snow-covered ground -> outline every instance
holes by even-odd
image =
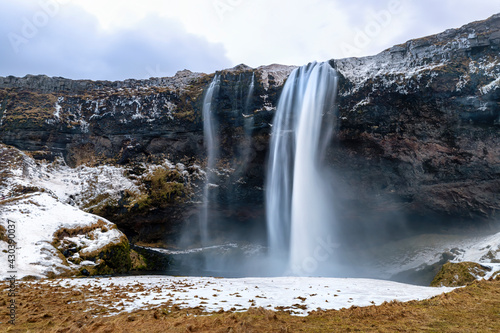
[[[296,315],[307,315],[310,311],[347,308],[354,306],[364,306],[377,305],[394,300],[405,301],[426,299],[452,290],[455,288],[441,287],[424,287],[381,280],[367,279],[311,278],[297,277],[251,278],[228,279],[224,278],[151,276],[130,276],[124,277],[47,280],[43,283],[66,287],[83,292],[97,290],[102,297],[116,292],[118,286],[120,297],[108,307],[119,312],[128,312],[138,309],[145,309],[163,305],[176,305],[182,308],[191,308],[200,307],[209,313],[221,310],[243,311],[253,307],[261,307],[271,310],[286,310]],[[100,299],[95,299],[95,305],[100,304]],[[91,303],[88,312],[93,308]]]

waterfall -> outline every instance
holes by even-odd
[[[241,158],[241,169],[247,168],[247,163],[250,162],[251,154],[252,132],[254,127],[254,123],[253,110],[251,110],[251,104],[254,92],[255,86],[255,75],[256,74],[252,73],[251,81],[248,90],[247,95],[243,107],[242,113],[243,119],[243,123],[244,135],[242,139],[240,144]]]
[[[244,264],[241,259],[243,255],[236,242],[241,241],[241,234],[238,234],[238,226],[231,226],[227,216],[237,209],[237,182],[246,170],[250,155],[251,133],[253,126],[253,117],[245,117],[245,112],[251,107],[255,82],[255,78],[253,72],[249,86],[248,81],[249,77],[239,73],[237,80],[227,84],[225,74],[216,74],[205,92],[202,108],[205,149],[207,153],[206,180],[203,190],[203,204],[200,211],[199,220],[200,240],[202,251],[199,256],[198,267],[200,274],[219,274],[228,275],[239,274]],[[217,169],[220,158],[224,161],[224,169],[221,177]],[[229,135],[223,131],[231,125],[234,133]],[[218,123],[216,114],[225,113],[224,117]],[[224,148],[219,144],[224,140]],[[220,109],[215,108],[220,104]],[[231,109],[226,108],[230,105]]]
[[[331,200],[322,171],[320,160],[323,152],[321,149],[331,133],[335,98],[338,78],[335,70],[327,63],[312,63],[292,71],[285,85],[281,95],[273,124],[266,184],[266,214],[268,230],[269,253],[274,265],[281,263],[291,274],[314,274],[322,262],[330,262],[327,257],[332,252],[321,248],[321,244],[330,243],[334,235],[335,219],[331,210]]]
[[[251,100],[252,99],[255,85],[255,73],[252,73],[251,83],[250,84],[245,102],[244,107],[244,112],[248,114]]]
[[[209,224],[209,206],[212,201],[213,203],[213,194],[211,194],[211,186],[216,183],[216,175],[214,171],[216,166],[219,145],[216,133],[215,124],[215,120],[212,114],[212,102],[220,86],[220,77],[217,73],[214,77],[207,90],[204,98],[202,111],[203,119],[204,138],[207,154],[206,181],[204,187],[203,205],[199,220],[200,226],[200,231],[201,245],[205,246],[209,244],[210,237]]]

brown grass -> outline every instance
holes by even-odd
[[[100,219],[97,222],[87,226],[72,228],[62,228],[58,230],[54,233],[53,245],[56,246],[58,245],[60,241],[66,237],[73,237],[77,235],[84,235],[89,233],[97,229],[101,229],[104,232],[108,231],[109,224]]]
[[[0,241],[8,242],[9,240],[8,238],[6,229],[1,224],[0,227]]]
[[[455,263],[449,262],[444,264],[441,269],[435,277],[431,283],[431,286],[439,287],[440,286],[449,286],[453,287],[462,286],[472,283],[476,280],[477,277],[484,277],[488,269],[484,267],[477,263],[469,262],[463,262]]]
[[[305,317],[294,317],[285,312],[275,312],[257,307],[242,313],[223,312],[207,315],[200,308],[180,310],[176,305],[168,303],[156,308],[128,313],[115,314],[108,306],[133,301],[126,294],[123,287],[113,286],[106,288],[111,291],[111,295],[103,295],[101,288],[85,288],[83,292],[73,288],[43,285],[39,281],[29,284],[22,282],[19,286],[19,293],[16,299],[18,305],[16,321],[16,325],[7,324],[8,320],[6,306],[10,300],[7,296],[7,282],[0,283],[0,304],[2,308],[0,315],[0,331],[5,332],[176,332],[348,332],[352,331],[371,332],[393,332],[397,331],[410,332],[473,332],[500,331],[500,281],[479,281],[461,289],[423,301],[414,301],[405,303],[395,302],[385,303],[379,306],[361,307],[354,307],[337,311],[316,311]]]

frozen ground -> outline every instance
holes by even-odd
[[[271,310],[285,310],[297,315],[306,315],[310,312],[319,309],[325,310],[347,308],[354,306],[364,306],[377,305],[394,300],[400,301],[423,300],[452,290],[455,288],[441,287],[423,287],[381,280],[365,279],[315,278],[291,277],[263,278],[241,278],[237,279],[190,277],[146,276],[130,276],[126,277],[47,280],[43,283],[68,287],[82,292],[98,290],[101,296],[119,295],[108,307],[116,312],[127,312],[164,305],[176,305],[182,308],[192,308],[199,307],[208,312],[215,312],[221,310],[243,311],[253,307],[261,307]],[[102,305],[99,299],[88,299],[89,304],[88,311],[92,310],[92,301],[96,305]]]

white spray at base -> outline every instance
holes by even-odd
[[[334,107],[338,78],[335,70],[326,62],[309,64],[293,71],[286,82],[281,95],[273,124],[266,188],[266,212],[268,231],[269,255],[274,269],[281,269],[282,273],[300,275],[312,275],[325,273],[317,268],[333,262],[331,250],[326,251],[318,245],[322,242],[331,242],[335,229],[335,218],[331,207],[332,197],[328,194],[329,188],[323,176],[320,161],[325,140],[330,140],[331,130],[336,124],[328,123],[334,119]]]

